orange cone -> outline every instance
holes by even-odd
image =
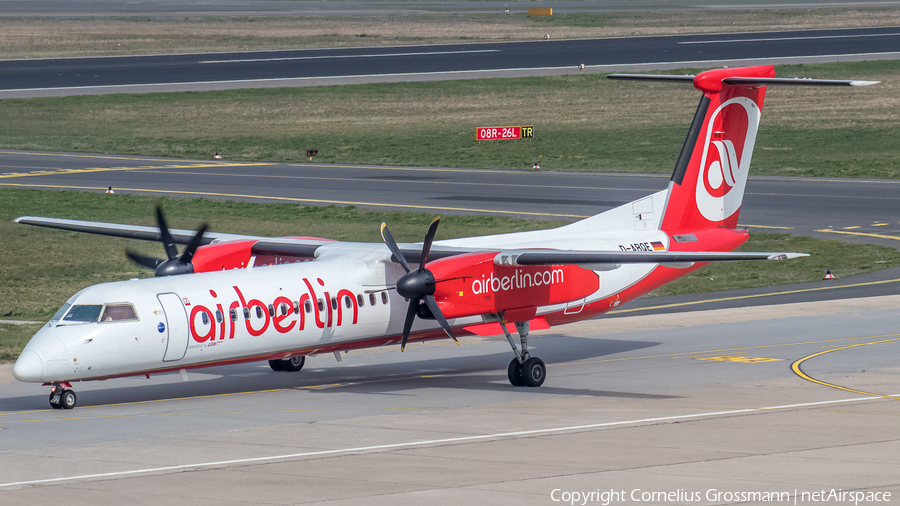
[[[105,193],[109,194],[113,194],[115,193],[111,186],[109,186],[107,191]]]
[[[220,155],[216,152],[213,158],[216,159],[222,159],[222,156]]]
[[[826,274],[823,278],[823,280],[834,280],[835,278],[831,272],[830,270],[827,270]]]

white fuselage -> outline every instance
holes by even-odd
[[[52,382],[93,379],[170,370],[231,361],[280,358],[317,353],[344,343],[372,343],[357,347],[398,343],[408,303],[393,290],[377,290],[391,287],[404,272],[383,244],[335,243],[321,247],[313,261],[186,275],[106,283],[83,289],[66,303],[97,316],[54,319],[42,328],[26,346],[14,367],[14,376],[21,381]],[[669,244],[666,234],[658,230],[657,220],[667,192],[658,192],[637,207],[631,203],[577,223],[552,230],[443,241],[435,244],[480,248],[535,248],[615,250],[656,240]],[[629,264],[613,270],[597,272],[601,286],[586,302],[604,298],[634,284],[654,269],[657,264]],[[108,307],[133,307],[133,316],[104,318]],[[416,319],[412,333],[440,328],[433,320]],[[453,327],[483,323],[481,315],[450,320]],[[565,304],[538,308],[538,315],[567,309]]]

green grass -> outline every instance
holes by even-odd
[[[836,240],[823,240],[787,234],[756,232],[751,230],[750,240],[737,251],[777,251],[807,253],[812,256],[783,261],[771,261],[761,262],[753,261],[712,263],[652,292],[650,296],[666,296],[692,294],[817,281],[821,281],[827,270],[831,270],[836,276],[842,278],[876,271],[900,265],[900,253],[897,249],[881,246],[852,244]]]
[[[114,153],[204,159],[219,151],[226,159],[303,162],[306,149],[318,149],[317,162],[520,169],[530,169],[537,160],[544,170],[668,173],[672,170],[700,95],[688,85],[611,81],[598,74],[576,74],[567,76],[222,91],[214,92],[92,96],[7,100],[0,101],[0,148]],[[836,64],[780,66],[775,73],[780,76],[876,79],[884,83],[866,88],[825,88],[770,87],[753,160],[754,174],[900,178],[900,113],[900,60]],[[516,141],[474,141],[476,126],[535,125],[536,138]],[[693,68],[671,73],[697,72]]]
[[[125,247],[163,258],[162,248],[159,244],[14,224],[12,220],[19,216],[30,215],[146,225],[154,225],[153,208],[158,201],[164,207],[170,227],[192,229],[207,221],[214,231],[271,236],[304,235],[356,241],[380,242],[379,223],[387,222],[398,241],[421,241],[433,214],[372,211],[353,208],[303,206],[294,204],[264,204],[198,199],[152,198],[132,195],[15,189],[0,189],[0,254],[4,260],[0,265],[0,318],[22,320],[46,321],[69,297],[82,288],[98,283],[152,275],[149,271],[131,264],[124,256]],[[900,265],[900,252],[891,248],[812,239],[784,234],[752,233],[750,241],[741,248],[746,251],[792,251],[813,253],[813,257],[779,262],[730,262],[710,265],[658,290],[654,295],[698,293],[819,280],[827,268],[842,277]],[[450,216],[443,217],[437,239],[549,228],[563,223],[490,216]],[[0,321],[0,362],[14,359],[37,327],[8,325]]]

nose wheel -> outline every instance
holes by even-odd
[[[64,388],[69,384],[53,384],[51,387],[51,391],[49,399],[50,406],[54,409],[71,409],[75,407],[77,402],[77,397],[74,391],[69,388]]]

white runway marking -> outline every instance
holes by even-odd
[[[266,462],[331,455],[347,455],[357,453],[382,451],[430,445],[455,444],[497,439],[531,437],[558,433],[632,425],[678,421],[699,418],[778,410],[783,410],[866,401],[875,401],[885,399],[880,397],[866,397],[775,406],[739,409],[671,416],[563,427],[459,437],[360,447],[318,451],[250,458],[169,466],[121,471],[6,483],[0,483],[0,488],[67,482],[92,479],[121,477],[152,473]]]
[[[234,63],[257,62],[288,61],[295,60],[332,59],[361,58],[389,57],[406,56],[437,55],[483,53],[500,52],[500,50],[487,50],[444,51],[426,52],[400,53],[370,54],[338,55],[324,56],[309,56],[287,57],[222,60],[210,60],[197,62],[201,64]]]
[[[776,41],[805,40],[826,39],[852,38],[873,37],[879,37],[900,36],[900,33],[885,33],[881,34],[868,34],[850,35],[828,36],[812,36],[790,37],[766,38],[727,39],[723,39],[703,41],[692,41],[678,42],[679,45],[700,44],[717,44],[722,43]]]

